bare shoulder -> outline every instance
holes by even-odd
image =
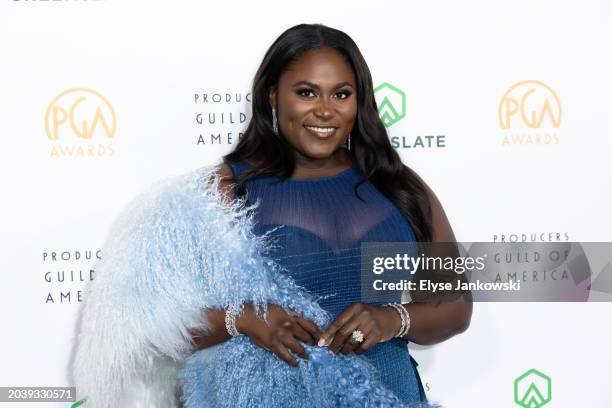
[[[412,169],[411,169],[413,173],[425,188],[430,203],[432,216],[432,242],[457,242],[453,232],[453,231],[443,207],[442,204],[434,192],[426,182]]]
[[[226,203],[230,203],[234,198],[234,192],[235,180],[233,172],[231,168],[226,162],[219,164],[216,168],[216,172],[219,177],[219,182],[218,186],[219,190],[226,199]]]

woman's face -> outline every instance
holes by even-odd
[[[308,51],[300,59],[289,65],[280,77],[277,88],[270,91],[270,103],[276,107],[278,123],[281,133],[299,156],[304,159],[327,159],[342,146],[353,127],[357,111],[357,89],[355,75],[349,62],[336,50],[329,48]]]

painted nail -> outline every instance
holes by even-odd
[[[324,338],[320,338],[318,342],[318,346],[321,347],[322,347],[326,345],[326,342]]]

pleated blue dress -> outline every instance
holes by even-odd
[[[354,188],[364,177],[356,165],[332,176],[307,180],[287,179],[281,182],[275,177],[258,177],[250,180],[244,185],[248,203],[259,203],[253,214],[255,221],[254,234],[261,235],[271,230],[270,236],[275,245],[268,255],[286,270],[296,283],[320,298],[319,304],[335,318],[352,303],[361,301],[361,244],[365,242],[415,242],[415,236],[412,228],[395,205],[367,181],[360,184],[357,191],[363,201],[356,196]],[[363,354],[378,370],[382,382],[404,402],[410,404],[426,400],[414,359],[410,356],[407,341],[394,338],[388,341],[377,345]],[[229,162],[235,177],[251,167],[245,162]],[[369,303],[377,306],[381,303]]]

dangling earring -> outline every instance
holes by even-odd
[[[350,151],[351,139],[350,133],[349,132],[347,139],[346,138],[346,143],[348,151]]]
[[[272,107],[272,125],[274,134],[277,135],[279,134],[278,129],[278,124],[275,107]]]

